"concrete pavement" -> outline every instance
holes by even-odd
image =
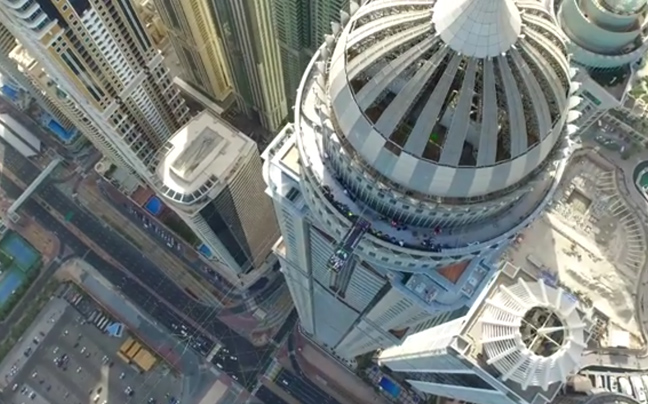
[[[646,345],[648,330],[648,265],[644,265],[641,271],[637,287],[636,300],[637,320],[641,325],[644,343],[644,348],[641,352],[619,349],[603,351],[594,351],[586,352],[582,360],[582,367],[585,368],[594,366],[624,369],[632,369],[643,370],[648,369],[648,351]],[[643,151],[626,160],[621,159],[620,154],[598,147],[588,148],[594,152],[601,158],[620,169],[618,183],[622,186],[621,190],[627,201],[647,223],[648,202],[636,188],[633,177],[635,168],[638,163],[648,160],[648,150]]]
[[[84,261],[77,259],[73,259],[63,264],[57,276],[59,278],[72,281],[94,298],[102,307],[112,314],[127,326],[129,330],[179,370],[183,376],[183,393],[179,401],[189,403],[194,402],[196,398],[205,387],[213,383],[214,375],[209,372],[201,372],[200,368],[202,360],[182,342],[174,339],[166,330],[161,327],[146,314],[132,304],[117,290],[94,268]]]

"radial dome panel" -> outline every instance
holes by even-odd
[[[334,47],[328,68],[326,82],[320,81],[328,96],[336,130],[365,162],[393,182],[413,191],[444,197],[472,197],[506,188],[521,180],[541,165],[561,137],[566,113],[570,86],[569,63],[562,33],[549,13],[540,2],[516,0],[374,0],[363,5],[352,15],[335,42],[330,37],[330,46]]]
[[[496,368],[504,380],[510,380],[520,384],[523,389],[535,386],[547,389],[552,383],[565,382],[570,374],[579,369],[582,352],[586,346],[584,324],[577,309],[578,303],[574,298],[561,289],[548,286],[541,281],[530,283],[520,280],[517,284],[510,286],[500,286],[495,295],[486,301],[486,308],[481,319],[482,333],[481,342],[488,364]]]

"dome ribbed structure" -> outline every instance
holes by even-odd
[[[542,281],[530,283],[520,280],[512,287],[500,286],[498,292],[486,302],[487,306],[481,320],[482,327],[481,342],[488,364],[493,366],[501,373],[503,380],[511,380],[520,384],[523,389],[533,386],[539,386],[546,390],[550,384],[563,381],[573,372],[579,369],[582,352],[586,346],[584,325],[577,310],[578,301],[561,289],[545,285]]]
[[[433,10],[433,22],[436,30],[444,42],[457,52],[469,57],[495,57],[509,50],[517,40],[522,28],[522,20],[518,9],[513,0],[496,1],[490,0],[457,0],[455,1],[438,1]]]
[[[560,138],[569,107],[570,73],[565,45],[559,29],[541,3],[534,0],[375,0],[360,7],[340,34],[329,67],[328,94],[337,129],[365,162],[390,180],[415,192],[444,197],[472,197],[506,188],[522,180],[542,163]]]

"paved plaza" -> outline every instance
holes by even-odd
[[[8,404],[20,404],[28,401],[35,404],[85,404],[89,402],[99,403],[145,403],[151,398],[158,403],[168,402],[167,395],[179,397],[182,387],[181,379],[167,372],[164,367],[158,366],[146,373],[139,372],[116,356],[116,352],[126,336],[115,338],[102,333],[93,325],[85,322],[80,314],[61,299],[54,299],[44,310],[42,315],[32,326],[2,364],[1,375],[2,396]],[[126,389],[130,387],[133,392],[129,396]]]
[[[521,235],[517,242],[507,253],[508,259],[515,265],[537,270],[543,278],[556,280],[570,290],[588,301],[607,318],[612,329],[618,327],[631,333],[633,346],[638,348],[641,338],[641,330],[636,318],[636,291],[642,270],[646,262],[646,232],[643,224],[645,220],[633,207],[626,189],[622,171],[593,151],[584,151],[574,158],[548,212]]]

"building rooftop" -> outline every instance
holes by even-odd
[[[226,184],[240,162],[242,155],[247,155],[256,149],[256,143],[221,118],[205,111],[194,118],[170,138],[163,148],[159,164],[156,171],[163,184],[163,190],[166,196],[181,203],[190,203],[196,200],[218,184]]]
[[[330,99],[331,120],[337,134],[370,166],[392,181],[413,192],[444,197],[473,197],[504,189],[522,180],[541,164],[561,137],[564,118],[569,108],[570,71],[563,37],[551,16],[544,8],[527,1],[503,0],[376,0],[362,5],[341,32],[331,50],[330,63],[321,62],[316,68],[328,77],[320,83]]]
[[[528,272],[506,262],[492,286],[471,310],[458,339],[457,347],[463,345],[463,356],[498,379],[510,390],[531,404],[537,395],[544,397],[544,402],[550,402],[571,374],[579,369],[581,355],[586,346],[593,323],[581,310],[579,300],[561,289],[549,286]]]
[[[315,124],[320,119],[317,115],[317,85],[313,77],[307,81],[300,110],[302,119],[298,123],[302,139],[301,146],[307,159],[307,164],[322,186],[329,201],[343,216],[352,218],[360,216],[371,223],[370,234],[385,242],[419,250],[439,252],[450,251],[458,252],[463,249],[479,250],[481,243],[490,242],[504,236],[512,229],[522,229],[531,222],[532,212],[544,209],[547,194],[552,193],[552,187],[557,186],[556,178],[560,178],[565,165],[564,160],[555,166],[548,167],[545,172],[546,176],[537,179],[538,183],[520,202],[496,220],[493,225],[485,226],[482,223],[453,228],[451,232],[446,229],[434,229],[395,225],[391,219],[384,217],[368,208],[336,179],[329,173],[336,172],[327,163],[318,146],[324,141]]]
[[[299,176],[301,171],[299,160],[299,150],[294,142],[283,155],[280,160],[286,167],[295,173],[295,175]]]

